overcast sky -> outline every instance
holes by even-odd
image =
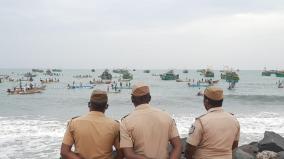
[[[175,68],[184,68],[193,69],[210,67],[216,69],[221,69],[225,66],[241,69],[263,69],[266,65],[267,69],[284,69],[284,0],[0,0],[0,68],[82,68],[105,68],[124,67],[141,69],[150,68],[162,69]]]

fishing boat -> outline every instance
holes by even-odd
[[[161,79],[164,80],[174,80],[179,79],[179,75],[178,74],[174,74],[174,71],[172,70],[169,71],[161,75],[160,76]]]
[[[52,69],[52,72],[62,72],[62,70],[60,69]]]
[[[90,75],[74,75],[73,78],[92,78],[92,76]]]
[[[36,77],[36,75],[31,73],[32,72],[28,72],[24,74],[24,77],[30,77],[28,78],[35,77]]]
[[[83,84],[85,85],[81,84],[77,85],[73,84],[75,85],[69,85],[68,83],[67,88],[68,89],[93,89],[94,87],[94,85],[88,84]]]
[[[43,85],[39,87],[28,88],[20,87],[21,88],[8,89],[7,92],[9,95],[26,95],[30,94],[41,93],[44,89],[45,91],[46,86],[44,85]]]
[[[32,69],[32,72],[39,73],[43,73],[44,71],[45,70],[37,69]]]
[[[263,71],[262,74],[262,76],[271,76],[271,72],[269,71]]]
[[[188,73],[188,70],[184,69],[186,70],[183,70],[183,73]]]
[[[204,74],[205,77],[212,77],[210,78],[214,77],[214,72],[212,70],[208,69],[207,69]]]
[[[91,72],[95,72],[95,69],[91,69]]]
[[[211,85],[207,83],[208,84],[202,83],[198,83],[194,84],[188,83],[188,86],[191,87],[207,87]]]
[[[176,79],[176,82],[190,82],[190,80],[188,80]]]
[[[104,70],[104,71],[99,77],[103,80],[112,80],[112,74],[110,74],[108,69]]]
[[[112,81],[110,80],[97,80],[93,79],[95,80],[88,82],[91,84],[96,84],[94,85],[99,84],[111,84]]]
[[[51,70],[49,68],[47,71],[46,69],[45,75],[52,76],[53,76],[53,74]]]
[[[129,80],[129,81],[133,79],[133,75],[128,71],[124,72],[122,75],[122,79],[125,80]]]
[[[284,71],[279,71],[275,73],[276,77],[284,77]]]
[[[150,70],[144,70],[144,73],[150,73]]]

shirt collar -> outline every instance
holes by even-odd
[[[223,108],[221,107],[213,107],[215,108],[211,108],[206,112],[210,113],[208,112],[219,111],[223,111]]]
[[[145,109],[150,108],[150,105],[148,104],[143,104],[136,106],[135,110],[141,110]]]
[[[105,116],[105,114],[101,112],[97,111],[91,111],[87,114],[90,115],[101,116]]]

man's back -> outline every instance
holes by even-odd
[[[79,154],[85,159],[89,159],[106,158],[106,159],[111,158],[112,154],[112,145],[116,144],[118,148],[119,144],[119,123],[116,122],[106,117],[103,113],[95,111],[90,111],[87,115],[71,120],[66,131],[63,142],[64,144],[69,145],[75,144],[75,148],[76,148],[75,152]]]
[[[162,158],[168,158],[168,153],[167,148],[169,140],[175,137],[179,136],[176,127],[174,120],[170,116],[169,114],[158,109],[154,108],[147,104],[144,104],[137,107],[134,112],[133,112],[122,120],[121,129],[121,147],[133,147],[135,153],[140,155],[144,155],[148,158],[157,158],[155,159]],[[133,142],[129,142],[130,139]]]
[[[211,108],[207,114],[197,119],[195,123],[195,129],[193,133],[189,135],[188,143],[194,144],[198,144],[196,152],[194,156],[199,159],[207,158],[226,159],[232,158],[232,149],[233,143],[239,139],[239,133],[240,127],[238,122],[236,118],[232,115],[226,112],[224,112],[222,108]]]

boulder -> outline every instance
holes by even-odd
[[[258,153],[256,157],[256,159],[279,159],[279,157],[277,153],[272,151],[265,151]]]
[[[256,157],[257,153],[258,153],[259,149],[257,144],[251,144],[247,145],[244,145],[239,147],[239,149],[240,149],[245,152],[255,157]]]
[[[284,138],[280,136],[280,135],[273,132],[267,131],[266,131],[264,135],[264,138],[259,142],[259,146],[260,152],[263,151],[268,150],[266,151],[270,151],[277,152],[284,151]]]
[[[284,159],[284,151],[282,151],[278,153],[279,159]]]
[[[233,153],[233,159],[254,159],[256,158],[252,155],[246,152],[239,148],[238,148],[234,150]]]

